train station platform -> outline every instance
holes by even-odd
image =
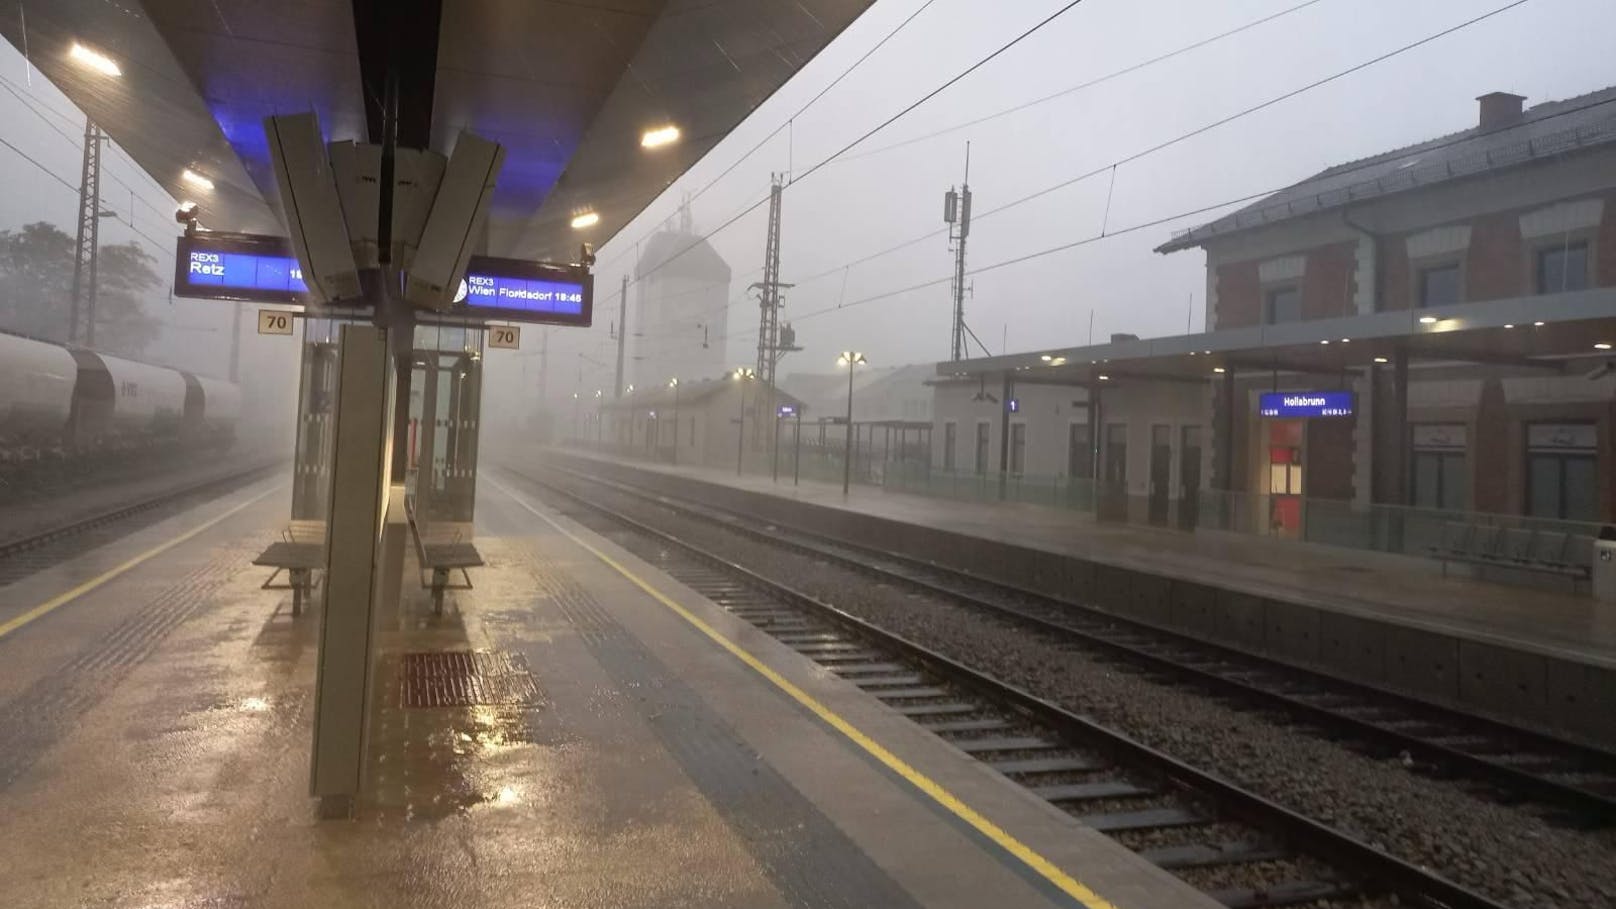
[[[967,569],[1187,632],[1368,682],[1607,743],[1616,743],[1616,607],[1588,597],[1444,575],[1436,560],[1213,531],[1185,531],[1097,522],[1085,513],[1018,503],[963,502],[856,486],[846,499],[839,484],[735,474],[726,470],[651,463],[571,450],[538,449],[523,456],[586,468],[611,478],[652,483],[669,494],[695,496],[716,505]]]
[[[266,572],[247,564],[285,521],[288,484],[272,477],[0,588],[0,808],[7,830],[0,842],[0,905],[54,906],[1089,907],[1176,909],[1216,904],[614,545],[491,480],[479,490],[476,542],[489,564],[435,617],[428,594],[408,584],[402,602],[378,616],[366,783],[353,821],[319,821],[307,788],[318,608],[293,618],[288,593],[259,589]]]

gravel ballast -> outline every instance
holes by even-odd
[[[1200,691],[1157,682],[1122,666],[968,608],[886,584],[810,556],[779,548],[620,493],[591,485],[588,495],[703,547],[709,547],[741,565],[1108,726],[1470,888],[1519,909],[1609,909],[1616,906],[1616,832],[1574,830],[1552,824],[1531,809],[1505,806],[1469,792],[1462,785],[1412,773],[1398,761],[1376,760],[1293,727],[1274,715],[1235,709]]]

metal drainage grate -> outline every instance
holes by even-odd
[[[526,706],[536,704],[538,691],[524,658],[518,654],[501,651],[407,653],[403,655],[400,692],[402,706],[409,708],[451,707],[485,705],[498,706]]]

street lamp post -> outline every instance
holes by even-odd
[[[745,382],[755,376],[755,370],[747,367],[737,367],[732,373],[732,378],[740,383],[740,408],[737,423],[737,476],[742,475],[742,470],[744,454],[744,418],[746,406],[746,387]]]
[[[596,448],[599,449],[603,441],[603,390],[598,388],[594,395],[597,403],[596,418]]]
[[[854,373],[857,365],[867,363],[865,356],[861,353],[854,351],[844,351],[838,359],[838,364],[846,367],[848,371],[848,388],[846,418],[846,442],[844,462],[844,498],[848,495],[850,488],[851,467],[853,454],[853,385]]]
[[[670,378],[669,385],[673,390],[674,397],[673,441],[672,464],[677,465],[678,457],[680,422],[680,404],[679,391],[680,385],[678,377]]]

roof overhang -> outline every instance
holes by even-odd
[[[1004,356],[937,363],[936,372],[941,379],[973,379],[1011,375],[1016,382],[1087,386],[1103,380],[1211,381],[1229,373],[1273,371],[1330,375],[1375,366],[1378,359],[1389,361],[1402,351],[1411,361],[1500,365],[1531,371],[1564,369],[1568,360],[1611,355],[1592,346],[1596,343],[1616,343],[1616,287],[1462,304],[1444,308],[1388,312],[1039,351]]]
[[[492,203],[486,252],[527,258],[572,257],[580,241],[606,242],[867,8],[871,0],[714,0],[698,4],[657,0],[296,0],[148,0],[109,5],[103,0],[54,0],[28,6],[26,17],[0,16],[0,31],[111,136],[173,197],[197,201],[202,222],[214,229],[277,233],[276,191],[261,123],[267,115],[314,110],[329,138],[379,142],[389,100],[396,101],[398,143],[448,152],[461,128],[505,144],[508,158]],[[117,59],[124,72],[114,79],[87,71],[67,56],[76,41]],[[680,126],[683,141],[654,151],[640,148],[642,130],[669,123]],[[597,211],[601,220],[585,234],[570,229],[571,216],[580,207]],[[215,188],[204,192],[181,180],[186,168],[208,176]]]

